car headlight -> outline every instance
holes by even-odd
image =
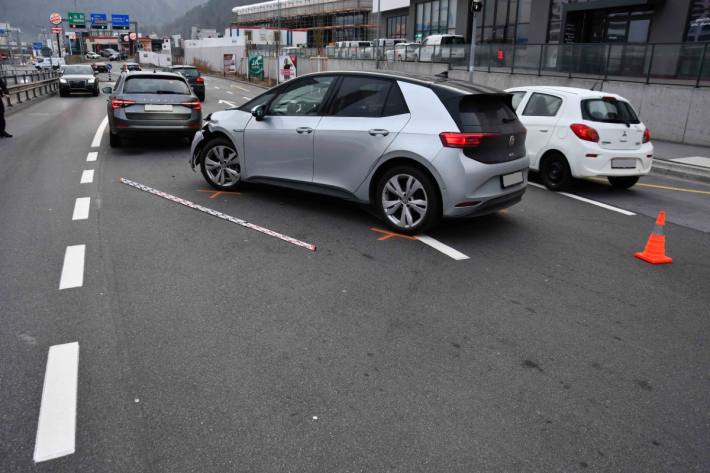
[[[94,83],[95,82],[95,78],[93,77],[89,78],[88,78],[87,82],[90,84]]]
[[[60,83],[65,84],[67,83],[67,80],[65,78],[61,78],[59,79]]]

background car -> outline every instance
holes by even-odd
[[[200,101],[204,101],[206,96],[204,80],[199,70],[195,66],[177,65],[173,65],[165,69],[168,71],[181,74],[185,77]]]
[[[129,72],[121,74],[114,88],[105,86],[102,91],[110,95],[107,107],[110,135],[110,147],[121,147],[123,137],[154,133],[171,134],[192,138],[202,124],[201,106],[200,101],[192,92],[185,78],[179,74],[147,72]]]
[[[643,176],[651,172],[653,152],[650,131],[640,120],[630,103],[622,97],[611,93],[577,88],[559,87],[530,86],[507,89],[513,96],[513,103],[521,121],[528,131],[526,146],[531,169],[539,171],[540,179],[549,189],[560,190],[570,185],[573,178],[605,176],[613,187],[625,189],[631,187]]]
[[[88,52],[85,54],[85,58],[90,60],[97,59],[101,57],[100,55],[94,52]]]
[[[450,62],[458,60],[463,61],[466,57],[466,46],[464,37],[460,35],[442,34],[435,34],[426,37],[414,55],[416,61],[431,62]]]
[[[388,61],[412,61],[416,60],[417,53],[421,43],[411,42],[403,42],[397,44],[391,49],[387,49],[385,53],[385,59]]]
[[[528,161],[524,151],[525,130],[512,109],[510,95],[496,90],[445,79],[419,79],[393,74],[356,72],[324,72],[305,75],[269,90],[237,109],[214,112],[193,141],[191,165],[199,168],[207,182],[218,190],[234,189],[242,182],[261,182],[322,193],[373,205],[383,220],[398,232],[417,234],[432,226],[442,217],[466,217],[485,214],[513,205],[521,199],[526,189]]]
[[[102,48],[99,54],[103,57],[109,58],[111,56],[118,53],[118,51],[112,48]]]
[[[120,53],[116,52],[117,53],[113,53],[107,58],[111,61],[117,61],[121,60],[121,57]]]
[[[91,65],[95,72],[101,72],[105,73],[110,71],[109,70],[107,63],[103,62],[96,62]]]
[[[62,98],[74,92],[92,93],[96,97],[99,93],[99,82],[95,75],[94,69],[89,64],[81,64],[77,65],[66,65],[61,68],[61,75],[59,79],[59,93]]]
[[[140,64],[136,63],[126,63],[121,66],[121,70],[122,72],[135,71],[142,71]]]

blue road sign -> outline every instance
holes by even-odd
[[[114,29],[128,29],[130,26],[129,19],[129,15],[123,14],[111,14],[111,22]]]
[[[37,50],[41,50],[44,46],[42,42],[33,42],[32,45],[33,49]]]
[[[91,13],[90,16],[91,27],[94,29],[107,29],[107,25],[108,21],[107,18],[107,14],[103,13]]]
[[[110,72],[112,69],[112,65],[111,63],[107,63],[106,66],[106,67]]]

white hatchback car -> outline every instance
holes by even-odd
[[[531,86],[507,89],[513,96],[513,105],[520,120],[527,129],[526,147],[531,169],[538,172],[543,183],[551,190],[560,190],[569,185],[573,178],[605,176],[613,187],[626,189],[635,185],[640,176],[648,174],[652,168],[653,147],[649,130],[639,119],[629,102],[622,97],[611,93],[577,88],[544,86]]]

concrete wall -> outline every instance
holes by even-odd
[[[707,111],[710,107],[710,88],[697,88],[689,86],[651,85],[640,83],[610,81],[602,82],[601,87],[597,79],[570,79],[562,77],[556,77],[487,72],[475,71],[476,83],[500,89],[531,85],[550,85],[589,88],[596,84],[596,89],[607,91],[621,95],[630,101],[643,121],[651,130],[653,137],[662,140],[697,145],[710,146],[710,130],[706,124]],[[448,69],[446,64],[403,62],[380,62],[378,69],[376,61],[364,60],[329,59],[323,61],[322,70],[384,71],[392,70],[410,75],[431,76]],[[467,81],[469,72],[462,70],[449,70],[449,78]],[[312,71],[302,70],[299,66],[299,75]]]

